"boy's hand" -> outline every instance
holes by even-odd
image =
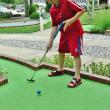
[[[49,41],[47,45],[46,50],[49,51],[52,47],[52,43],[54,42],[50,41]]]
[[[71,19],[67,19],[69,20],[64,21],[64,25],[65,23],[63,30],[65,31],[73,22],[73,20]]]

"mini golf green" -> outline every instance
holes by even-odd
[[[93,81],[82,79],[83,83],[83,84],[75,88],[69,88],[66,86],[68,83],[72,78],[72,76],[68,75],[59,76],[55,77],[48,77],[48,73],[51,71],[47,69],[42,69],[38,70],[36,75],[35,77],[36,81],[34,83],[30,83],[25,80],[28,78],[30,78],[34,71],[26,67],[16,63],[7,60],[1,59],[0,58],[0,63],[4,69],[4,70],[8,72],[7,76],[9,81],[8,83],[0,87],[0,109],[3,110],[109,110],[110,108],[110,86],[105,84],[100,83]],[[36,92],[41,89],[41,95],[37,95]]]

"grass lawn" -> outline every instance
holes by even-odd
[[[82,24],[91,25],[93,25],[95,27],[88,29],[85,30],[90,30],[90,32],[97,33],[104,33],[106,29],[109,29],[110,27],[110,9],[104,9],[102,10],[97,10],[94,12],[94,16],[93,17],[95,18],[91,19],[91,17],[87,14],[89,13],[85,13],[85,14],[81,16],[81,20]]]
[[[104,9],[102,10],[96,10],[94,13],[94,17],[92,21],[91,18],[88,14],[87,12],[81,16],[80,21],[81,19],[82,24],[95,24],[99,22],[99,19],[101,21],[102,20],[103,22],[104,19],[108,19],[108,22],[110,22],[109,18],[110,20],[110,9]]]
[[[110,29],[110,9],[105,9],[103,10],[99,10],[95,11],[93,20],[92,21],[90,17],[87,13],[87,12],[83,15],[82,15],[80,19],[82,23],[82,24],[93,25],[94,25],[94,28],[85,29],[89,27],[84,27],[83,25],[84,29],[89,30],[90,30],[90,32],[100,33],[104,33],[106,29]],[[40,26],[38,25],[35,25],[31,26],[18,27],[10,28],[0,28],[0,33],[27,33],[36,32],[40,30]],[[44,25],[44,29],[50,28],[51,26],[51,22],[48,22],[48,23]]]
[[[23,4],[24,2],[24,0],[15,0],[15,4]]]
[[[17,27],[6,28],[2,28],[0,29],[0,33],[29,33],[39,31],[40,29],[39,25],[35,25],[31,26]]]
[[[31,26],[18,27],[4,28],[0,28],[0,33],[30,33],[40,31],[40,26],[38,25],[33,25]],[[50,28],[51,26],[51,22],[47,22],[49,23],[44,24],[44,29]]]

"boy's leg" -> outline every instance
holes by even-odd
[[[58,71],[63,71],[63,67],[65,58],[65,53],[61,53],[59,52],[58,65]]]
[[[75,63],[75,75],[73,79],[68,85],[68,87],[71,87],[72,88],[77,86],[82,83],[81,80],[80,74],[81,66],[81,60],[80,56],[76,56],[78,57],[74,57]]]
[[[75,76],[74,77],[78,79],[80,79],[80,75],[81,65],[81,57],[79,56],[75,57],[74,56],[75,64]]]
[[[58,69],[54,71],[52,71],[52,72],[47,75],[49,76],[54,76],[63,75],[64,73],[63,68],[65,56],[65,53],[61,53],[59,52],[58,65]]]

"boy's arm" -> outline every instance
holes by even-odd
[[[51,32],[49,40],[47,46],[47,50],[50,50],[52,46],[53,40],[53,36],[56,31],[58,27],[59,26],[53,26]]]
[[[71,24],[74,23],[85,11],[84,7],[81,6],[79,5],[74,0],[66,0],[66,4],[70,11],[70,12],[73,12],[75,15],[71,18],[67,20],[64,23],[65,23],[65,26],[64,26],[64,32]],[[70,7],[72,7],[70,8]],[[76,14],[75,13],[76,13]]]
[[[53,40],[53,36],[56,31],[58,27],[59,26],[52,26],[52,28],[49,41],[51,42]]]
[[[76,15],[69,19],[63,22],[65,23],[63,30],[64,28],[64,31],[73,23],[78,19],[79,19],[79,17],[86,11],[84,10],[77,12]]]

